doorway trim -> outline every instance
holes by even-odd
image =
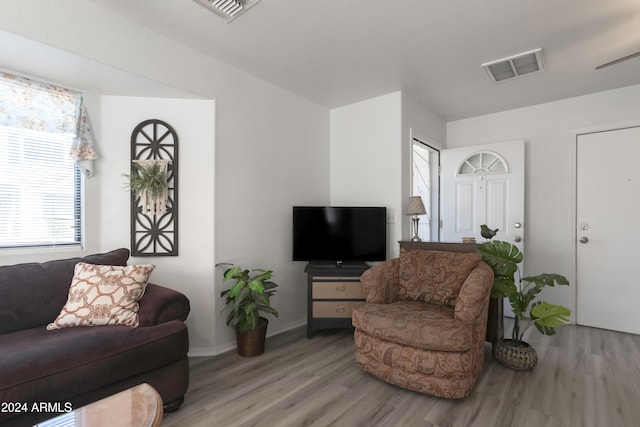
[[[429,149],[438,153],[438,157],[437,174],[438,178],[437,195],[437,209],[432,211],[432,241],[436,242],[440,241],[440,213],[441,189],[440,156],[441,151],[445,148],[437,139],[429,137],[428,135],[423,134],[412,127],[409,127],[409,161],[407,175],[408,173],[408,185],[407,190],[409,196],[413,195],[413,145],[415,141],[424,145]],[[408,216],[404,215],[407,221],[402,224],[409,226],[408,230],[412,230],[408,221]],[[403,230],[403,236],[405,235]]]

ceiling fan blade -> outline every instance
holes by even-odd
[[[610,66],[615,65],[624,61],[638,57],[640,57],[640,51],[635,53],[634,53],[617,59],[598,66],[594,70],[599,70]]]

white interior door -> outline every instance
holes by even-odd
[[[512,242],[522,250],[524,243],[524,140],[497,143],[443,150],[441,154],[441,180],[442,184],[441,201],[442,210],[441,217],[441,242],[461,242],[464,237],[475,237],[478,243],[485,241],[480,234],[480,225],[485,224],[492,229],[500,229],[494,239]]]
[[[638,315],[637,302],[640,297],[637,265],[638,260],[636,244],[640,238],[640,229],[634,226],[640,207],[640,127],[579,135],[577,141],[576,274],[576,320],[578,324],[640,334],[640,319]]]

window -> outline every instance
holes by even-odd
[[[58,87],[0,72],[0,248],[73,245],[82,243],[81,162],[95,158],[90,140],[83,140],[81,134],[84,128],[89,133],[88,127],[81,124],[87,117],[83,114],[81,94]]]
[[[73,137],[66,135],[57,135],[41,132],[4,127],[0,128],[0,196],[0,247],[32,246],[76,244],[81,242],[81,233],[80,172],[69,154]]]
[[[457,172],[459,175],[476,174],[501,173],[508,173],[508,168],[506,162],[499,154],[487,151],[476,153],[466,158],[459,167]]]

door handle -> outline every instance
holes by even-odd
[[[583,244],[584,244],[588,243],[589,239],[585,236],[581,236],[583,237],[580,237],[579,242]]]

